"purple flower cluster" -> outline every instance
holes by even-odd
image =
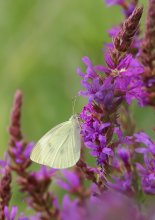
[[[124,55],[119,59],[117,63],[114,62],[114,48],[109,47],[111,48],[107,48],[105,55],[105,61],[107,66],[100,65],[94,66],[87,56],[83,58],[83,63],[87,66],[86,75],[78,69],[78,74],[83,78],[81,82],[86,91],[81,91],[79,95],[88,96],[88,103],[83,109],[81,114],[81,118],[83,122],[81,131],[85,145],[91,149],[91,155],[97,157],[98,164],[102,165],[106,161],[108,156],[113,156],[113,152],[111,148],[109,148],[106,136],[106,134],[111,128],[113,121],[111,124],[110,117],[108,119],[108,114],[113,113],[120,104],[125,101],[129,106],[134,98],[138,103],[142,107],[146,102],[146,94],[141,76],[144,70],[143,66],[139,62],[136,58],[133,58],[131,54]],[[115,128],[119,127],[115,121]]]
[[[79,200],[75,200],[71,201],[68,196],[65,196],[63,200],[61,216],[63,220],[71,219],[80,220],[86,219],[84,220],[96,220],[94,219],[103,220],[101,219],[110,220],[124,220],[124,219],[128,220],[132,218],[134,220],[144,220],[148,219],[144,214],[140,212],[138,206],[130,199],[115,192],[111,191],[107,191],[102,194],[103,195],[97,196],[91,196],[91,198],[90,199],[85,201],[85,203],[81,205],[78,201]]]
[[[98,65],[94,67],[88,57],[84,57],[83,60],[84,63],[87,67],[86,74],[82,73],[78,68],[78,74],[84,79],[80,82],[87,91],[81,91],[79,95],[87,96],[89,97],[89,101],[91,104],[94,100],[97,104],[103,104],[106,108],[111,109],[120,99],[124,99],[129,105],[133,99],[136,99],[140,105],[144,105],[144,102],[146,98],[146,95],[144,91],[144,85],[141,76],[144,71],[144,69],[137,59],[133,58],[130,54],[125,56],[120,59],[117,66],[112,58],[112,52],[113,48],[107,48],[105,55],[105,61],[107,66]],[[102,73],[103,75],[97,74],[97,71]]]
[[[136,165],[137,167],[138,173],[141,178],[141,185],[143,189],[143,191],[149,194],[154,194],[155,196],[155,157],[154,159],[155,153],[155,144],[150,138],[150,137],[143,132],[136,134],[135,135],[135,141],[139,143],[144,145],[137,148],[136,147],[136,152],[139,153],[143,154],[144,160],[144,165],[143,165],[139,162],[138,161]]]
[[[90,103],[86,106],[85,106],[80,116],[81,116],[81,118],[84,122],[81,126],[82,129],[81,130],[82,135],[84,138],[84,142],[86,146],[86,147],[90,149],[90,154],[95,157],[97,157],[97,160],[98,164],[102,165],[107,159],[107,156],[113,156],[113,152],[111,149],[106,146],[106,138],[104,134],[103,136],[103,130],[107,130],[110,125],[110,123],[102,123],[99,119],[94,116],[96,115],[97,117],[97,113],[94,109],[93,105]],[[98,140],[98,144],[94,142],[96,142],[96,140]]]
[[[147,210],[143,208],[150,205],[147,194],[155,196],[155,143],[145,132],[139,132],[135,133],[135,125],[131,116],[129,107],[134,99],[140,107],[144,108],[149,105],[154,105],[154,86],[155,82],[154,77],[155,67],[153,66],[154,54],[150,53],[143,48],[143,57],[139,59],[140,53],[139,24],[143,10],[142,6],[135,8],[138,2],[137,0],[106,0],[107,6],[116,5],[121,6],[125,15],[126,19],[120,26],[112,29],[109,34],[113,38],[112,43],[107,43],[104,52],[104,62],[100,65],[94,65],[88,57],[84,57],[82,60],[86,67],[86,73],[82,72],[79,67],[77,71],[82,78],[81,83],[85,90],[79,92],[79,95],[87,97],[88,101],[80,114],[81,137],[84,145],[81,150],[81,157],[75,166],[71,169],[66,169],[59,171],[55,169],[43,166],[39,166],[39,170],[33,170],[30,154],[34,143],[24,141],[20,123],[22,102],[22,93],[18,90],[15,96],[9,129],[9,146],[4,160],[0,160],[0,220],[73,220],[103,220],[131,220],[154,220],[154,209]],[[23,196],[23,201],[34,215],[26,217],[24,213],[19,214],[18,206],[10,206],[10,201],[12,194],[12,186],[15,180],[19,189]],[[151,15],[155,15],[155,8],[151,10],[151,5],[155,5],[155,0],[149,0],[149,9]],[[91,168],[87,163],[87,156],[91,159],[96,158],[96,162]],[[143,45],[150,45],[152,41],[152,31],[151,35],[147,34],[148,40],[146,43],[143,39]],[[147,31],[152,30],[152,19],[148,23]],[[146,49],[154,52],[153,44]],[[88,155],[85,146],[89,149],[90,156]],[[12,174],[17,176],[12,179]],[[146,51],[149,56],[146,59]],[[142,60],[144,65],[139,61]]]

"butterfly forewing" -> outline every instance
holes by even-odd
[[[77,119],[73,119],[63,123],[62,123],[55,127],[43,136],[38,142],[35,146],[31,154],[31,160],[32,160],[37,163],[60,169],[70,167],[76,164],[77,161],[79,160],[80,154],[81,143],[80,138],[80,130],[79,125]]]

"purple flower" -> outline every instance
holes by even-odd
[[[86,219],[85,212],[83,211],[85,211],[81,205],[80,207],[78,200],[73,200],[71,201],[68,195],[65,195],[62,202],[62,209],[61,216],[62,220],[70,220],[74,219],[75,220],[79,220]]]
[[[131,218],[134,220],[144,220],[144,217],[142,213],[140,213],[140,211],[138,207],[133,200],[129,199],[128,197],[117,192],[108,190],[109,191],[105,191],[104,193],[97,197],[93,197],[87,204],[87,215],[89,220],[96,220],[94,219],[100,220],[104,220],[102,219],[109,220],[113,220],[111,219],[120,220],[130,220]]]
[[[154,85],[155,87],[155,76],[151,76],[151,77],[147,79],[146,86],[149,88],[153,87]]]
[[[118,5],[122,6],[123,10],[122,11],[126,18],[127,18],[131,15],[134,10],[136,6],[136,1],[135,3],[131,2],[132,3],[127,4],[126,0],[105,0],[106,4],[109,6]]]
[[[18,212],[18,208],[15,206],[12,207],[11,211],[8,210],[10,209],[6,206],[4,209],[4,214],[6,219],[9,220],[14,220],[15,219]]]
[[[124,147],[119,147],[117,150],[117,154],[122,161],[124,162],[125,166],[128,166],[130,162],[129,162],[131,154],[130,156],[130,152],[128,148]]]
[[[155,161],[154,159],[149,157],[148,155],[144,155],[144,163],[145,165],[143,166],[139,163],[137,163],[137,168],[139,176],[140,174],[141,180],[141,184],[142,188],[145,193],[155,195]]]
[[[119,193],[112,191],[107,191],[97,196],[91,196],[91,198],[86,200],[82,205],[78,200],[72,200],[72,202],[66,194],[65,197],[64,196],[61,216],[62,220],[69,220],[73,219],[78,220],[84,220],[82,219],[89,220],[104,220],[102,219],[109,220],[113,220],[111,219],[120,220],[125,220],[123,219],[130,220],[132,217],[132,220],[143,220],[145,219],[143,215],[140,211],[138,207],[133,200],[129,199],[128,197],[124,196]]]
[[[111,56],[112,52],[112,48],[107,48],[105,55],[105,59],[107,67],[99,65],[94,67],[88,58],[89,62],[83,61],[87,65],[86,74],[82,73],[78,69],[78,74],[84,79],[80,82],[86,90],[81,92],[80,91],[80,95],[89,96],[89,103],[94,101],[105,106],[107,109],[111,109],[113,106],[120,98],[124,97],[124,98],[129,105],[133,99],[136,99],[140,105],[144,105],[146,101],[146,93],[144,90],[144,85],[142,81],[141,75],[144,71],[144,67],[139,63],[139,61],[134,58],[130,55],[127,55],[122,58],[116,66]],[[96,70],[106,74],[108,76],[103,78],[96,73]],[[119,93],[121,95],[115,95]],[[83,59],[86,60],[86,58]]]
[[[30,215],[29,220],[41,220],[42,219],[41,214],[42,213],[36,213],[36,215],[35,216],[31,216]]]
[[[143,86],[141,75],[144,71],[144,69],[142,65],[134,58],[130,55],[126,55],[123,59],[122,58],[117,66],[114,64],[110,54],[108,50],[105,55],[105,59],[108,66],[106,70],[105,67],[100,66],[96,66],[96,70],[102,71],[110,75],[114,78],[114,85],[113,87],[114,91],[120,91],[120,93],[124,94],[127,103],[130,104],[132,99],[136,99],[140,105],[143,105],[146,95],[144,91]]]
[[[131,194],[133,192],[132,187],[132,177],[131,173],[127,173],[127,172],[123,174],[124,175],[120,177],[112,176],[112,178],[114,182],[112,182],[108,181],[108,186],[113,189],[120,192],[128,194]]]
[[[8,154],[6,152],[4,155],[4,160],[0,160],[0,173],[1,175],[5,175],[8,171],[9,168],[10,170],[9,164],[10,166],[10,159]]]
[[[23,143],[21,142],[16,142],[16,144],[13,149],[13,151],[12,149],[15,159],[16,163],[21,164],[27,159],[30,157],[30,154],[34,145],[35,144],[31,142],[27,144],[27,145],[24,149],[23,147]]]
[[[155,193],[155,158],[154,160],[155,152],[155,143],[151,140],[149,136],[143,132],[141,132],[134,135],[135,137],[135,141],[144,145],[146,147],[140,147],[135,149],[136,152],[144,154],[144,165],[142,165],[139,163],[137,163],[137,169],[139,174],[141,178],[141,182],[142,188],[145,193],[152,194],[154,195]]]
[[[125,0],[105,0],[106,4],[109,6],[116,5],[120,5],[125,3]]]
[[[53,178],[53,176],[56,171],[57,170],[53,168],[49,168],[43,165],[39,170],[35,172],[31,172],[31,174],[34,178],[35,176],[35,179],[39,181],[47,179],[50,179],[52,176]]]
[[[136,5],[131,2],[131,3],[127,5],[129,6],[125,9],[123,9],[123,12],[127,19],[131,14],[132,14],[136,6]]]
[[[133,99],[136,99],[141,106],[145,104],[145,100],[146,94],[144,90],[141,75],[144,71],[144,67],[134,58],[129,54],[122,57],[117,64],[113,60],[112,56],[114,48],[109,46],[105,54],[105,59],[107,66],[95,66],[95,68],[89,58],[84,57],[83,61],[87,67],[86,70],[86,75],[79,70],[78,69],[78,74],[83,78],[81,82],[86,91],[80,92],[80,94],[88,97],[89,104],[84,107],[82,112],[80,116],[83,122],[81,126],[81,133],[85,144],[91,151],[91,155],[97,158],[97,163],[102,166],[108,159],[109,156],[113,156],[113,150],[107,146],[107,139],[106,132],[104,133],[110,125],[110,124],[107,120],[104,124],[101,120],[105,118],[104,112],[108,113],[112,112],[124,99],[129,105]],[[97,71],[102,72],[98,75]],[[123,139],[123,141],[127,141],[127,139]],[[114,131],[117,127],[116,125]],[[122,138],[124,136],[121,134]],[[101,74],[104,73],[104,75]]]
[[[5,207],[4,210],[4,215],[6,220],[15,220],[17,216],[18,210],[19,209],[15,206],[12,207],[10,212],[9,209],[6,205]],[[18,216],[18,220],[28,220],[28,218],[27,217],[23,217],[25,216],[21,213],[19,217]]]
[[[80,180],[78,175],[72,171],[70,171],[66,169],[62,170],[62,172],[64,177],[64,181],[63,179],[57,179],[57,181],[56,181],[59,186],[64,189],[70,192],[73,192],[77,190],[80,186]]]
[[[135,136],[135,140],[136,142],[144,144],[146,147],[142,147],[136,148],[135,152],[136,151],[138,153],[144,153],[142,154],[148,153],[152,153],[150,154],[155,155],[155,143],[151,140],[149,136],[143,132],[141,132],[134,135]]]
[[[120,27],[118,26],[116,26],[114,27],[109,30],[108,29],[108,33],[111,38],[115,38],[118,34],[120,30]]]

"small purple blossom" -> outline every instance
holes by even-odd
[[[114,27],[109,30],[108,31],[109,36],[112,38],[116,37],[118,34],[120,30],[120,27],[118,26],[116,26]]]
[[[4,212],[5,218],[7,220],[13,220],[17,219],[18,208],[15,206],[12,207],[10,211],[9,212],[9,208],[7,206],[4,208]],[[18,218],[18,220],[29,220],[26,216],[25,218],[22,212]]]
[[[126,147],[119,147],[117,150],[117,154],[122,161],[123,161],[126,166],[131,163],[129,162],[131,155],[130,150]]]
[[[105,60],[108,67],[101,66],[96,66],[95,69],[108,75],[109,75],[109,78],[113,77],[113,89],[115,94],[115,91],[119,91],[121,95],[123,93],[127,103],[130,104],[133,99],[136,99],[140,105],[144,105],[145,103],[146,98],[146,94],[144,90],[144,85],[142,82],[141,74],[144,72],[144,67],[139,63],[140,62],[131,56],[133,55],[127,55],[122,59],[120,61],[118,65],[116,67],[112,59],[110,54],[112,53],[108,49],[105,55]]]
[[[120,177],[112,176],[112,178],[114,182],[110,182],[109,180],[108,185],[108,186],[113,189],[120,192],[128,194],[132,194],[133,193],[132,184],[132,177],[131,173],[126,173],[128,172],[124,173],[124,175]]]
[[[53,168],[49,168],[45,166],[41,166],[41,167],[38,171],[32,172],[31,171],[31,176],[33,176],[36,180],[41,181],[41,180],[50,179],[52,176],[53,178],[53,176],[56,171],[57,170]]]
[[[145,193],[155,195],[155,162],[154,158],[151,158],[147,155],[145,155],[144,158],[144,164],[145,164],[144,166],[139,163],[137,163],[137,169],[139,174],[141,178],[141,184],[142,188]]]
[[[152,153],[150,154],[155,155],[155,144],[146,133],[142,132],[141,132],[139,133],[138,133],[134,135],[135,137],[135,141],[137,142],[145,145],[145,147],[139,147],[134,150],[138,153],[144,153],[142,154],[148,153]]]
[[[75,173],[71,171],[69,171],[65,169],[63,170],[62,171],[64,178],[65,179],[57,179],[57,181],[56,181],[59,186],[64,189],[70,192],[74,192],[76,190],[80,187],[80,181],[79,176]]]
[[[105,0],[106,4],[109,6],[116,5],[120,5],[125,3],[125,0]]]
[[[83,207],[79,205],[79,201],[77,200],[73,200],[71,201],[68,195],[65,195],[62,202],[62,211],[61,216],[62,220],[69,220],[67,219],[72,220],[70,219],[79,220],[86,219],[85,213]]]
[[[13,206],[10,212],[8,207],[5,207],[4,211],[5,217],[7,220],[14,220],[15,219],[18,212],[18,208],[15,206]]]
[[[113,104],[120,98],[124,97],[127,103],[130,104],[133,99],[136,99],[140,105],[144,105],[146,100],[146,94],[144,90],[144,85],[142,82],[141,74],[144,72],[143,66],[134,58],[130,55],[127,55],[120,60],[117,66],[115,64],[112,59],[111,54],[111,50],[112,49],[108,48],[105,54],[105,59],[107,67],[99,65],[93,67],[92,63],[84,61],[87,66],[86,74],[82,73],[78,69],[78,73],[83,79],[81,82],[83,86],[86,90],[81,92],[80,91],[80,95],[89,96],[89,102],[97,101],[97,103],[102,104],[108,108],[112,108]],[[97,75],[96,71],[100,71],[108,76],[106,78],[102,78],[98,75]],[[116,93],[120,93],[120,97],[115,95]]]
[[[123,9],[123,11],[124,15],[128,18],[133,12],[136,6],[132,1],[131,3],[129,3],[127,8]]]
[[[71,201],[69,197],[66,194],[63,200],[62,215],[61,214],[62,220],[74,219],[77,220],[96,220],[94,219],[101,220],[105,219],[108,220],[113,220],[111,219],[120,220],[125,220],[123,219],[130,220],[132,216],[132,220],[145,220],[144,216],[139,210],[138,206],[130,199],[118,193],[112,191],[109,191],[105,192],[99,196],[91,196],[91,198],[81,205],[78,201],[79,200],[73,200]]]
[[[21,142],[16,142],[16,144],[13,149],[13,153],[15,157],[16,163],[23,163],[23,161],[26,161],[24,160],[30,157],[30,154],[34,145],[35,144],[31,142],[27,144],[27,145],[23,150],[23,143]]]
[[[0,160],[0,175],[5,175],[5,174],[7,171],[10,165],[10,159],[7,153],[5,153],[4,156],[4,160]]]

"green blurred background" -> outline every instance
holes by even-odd
[[[118,7],[107,8],[102,0],[29,0],[25,1],[19,0],[1,0],[0,4],[0,101],[0,155],[2,156],[7,147],[8,138],[7,129],[9,123],[10,111],[14,94],[17,89],[21,89],[24,95],[24,102],[22,116],[22,128],[26,139],[35,141],[53,126],[68,119],[72,113],[72,99],[77,93],[80,88],[80,78],[76,74],[76,69],[78,66],[82,67],[81,57],[86,55],[90,57],[94,63],[103,63],[103,56],[101,51],[104,42],[110,41],[109,40],[106,30],[119,23],[123,18]],[[138,124],[138,128],[142,128],[153,136],[152,127],[155,126],[155,118],[152,108],[140,109],[134,105],[132,108],[134,117]],[[80,112],[85,100],[81,97],[77,99],[76,108],[76,112]],[[144,26],[145,13],[141,24]],[[146,6],[146,0],[141,1]]]

